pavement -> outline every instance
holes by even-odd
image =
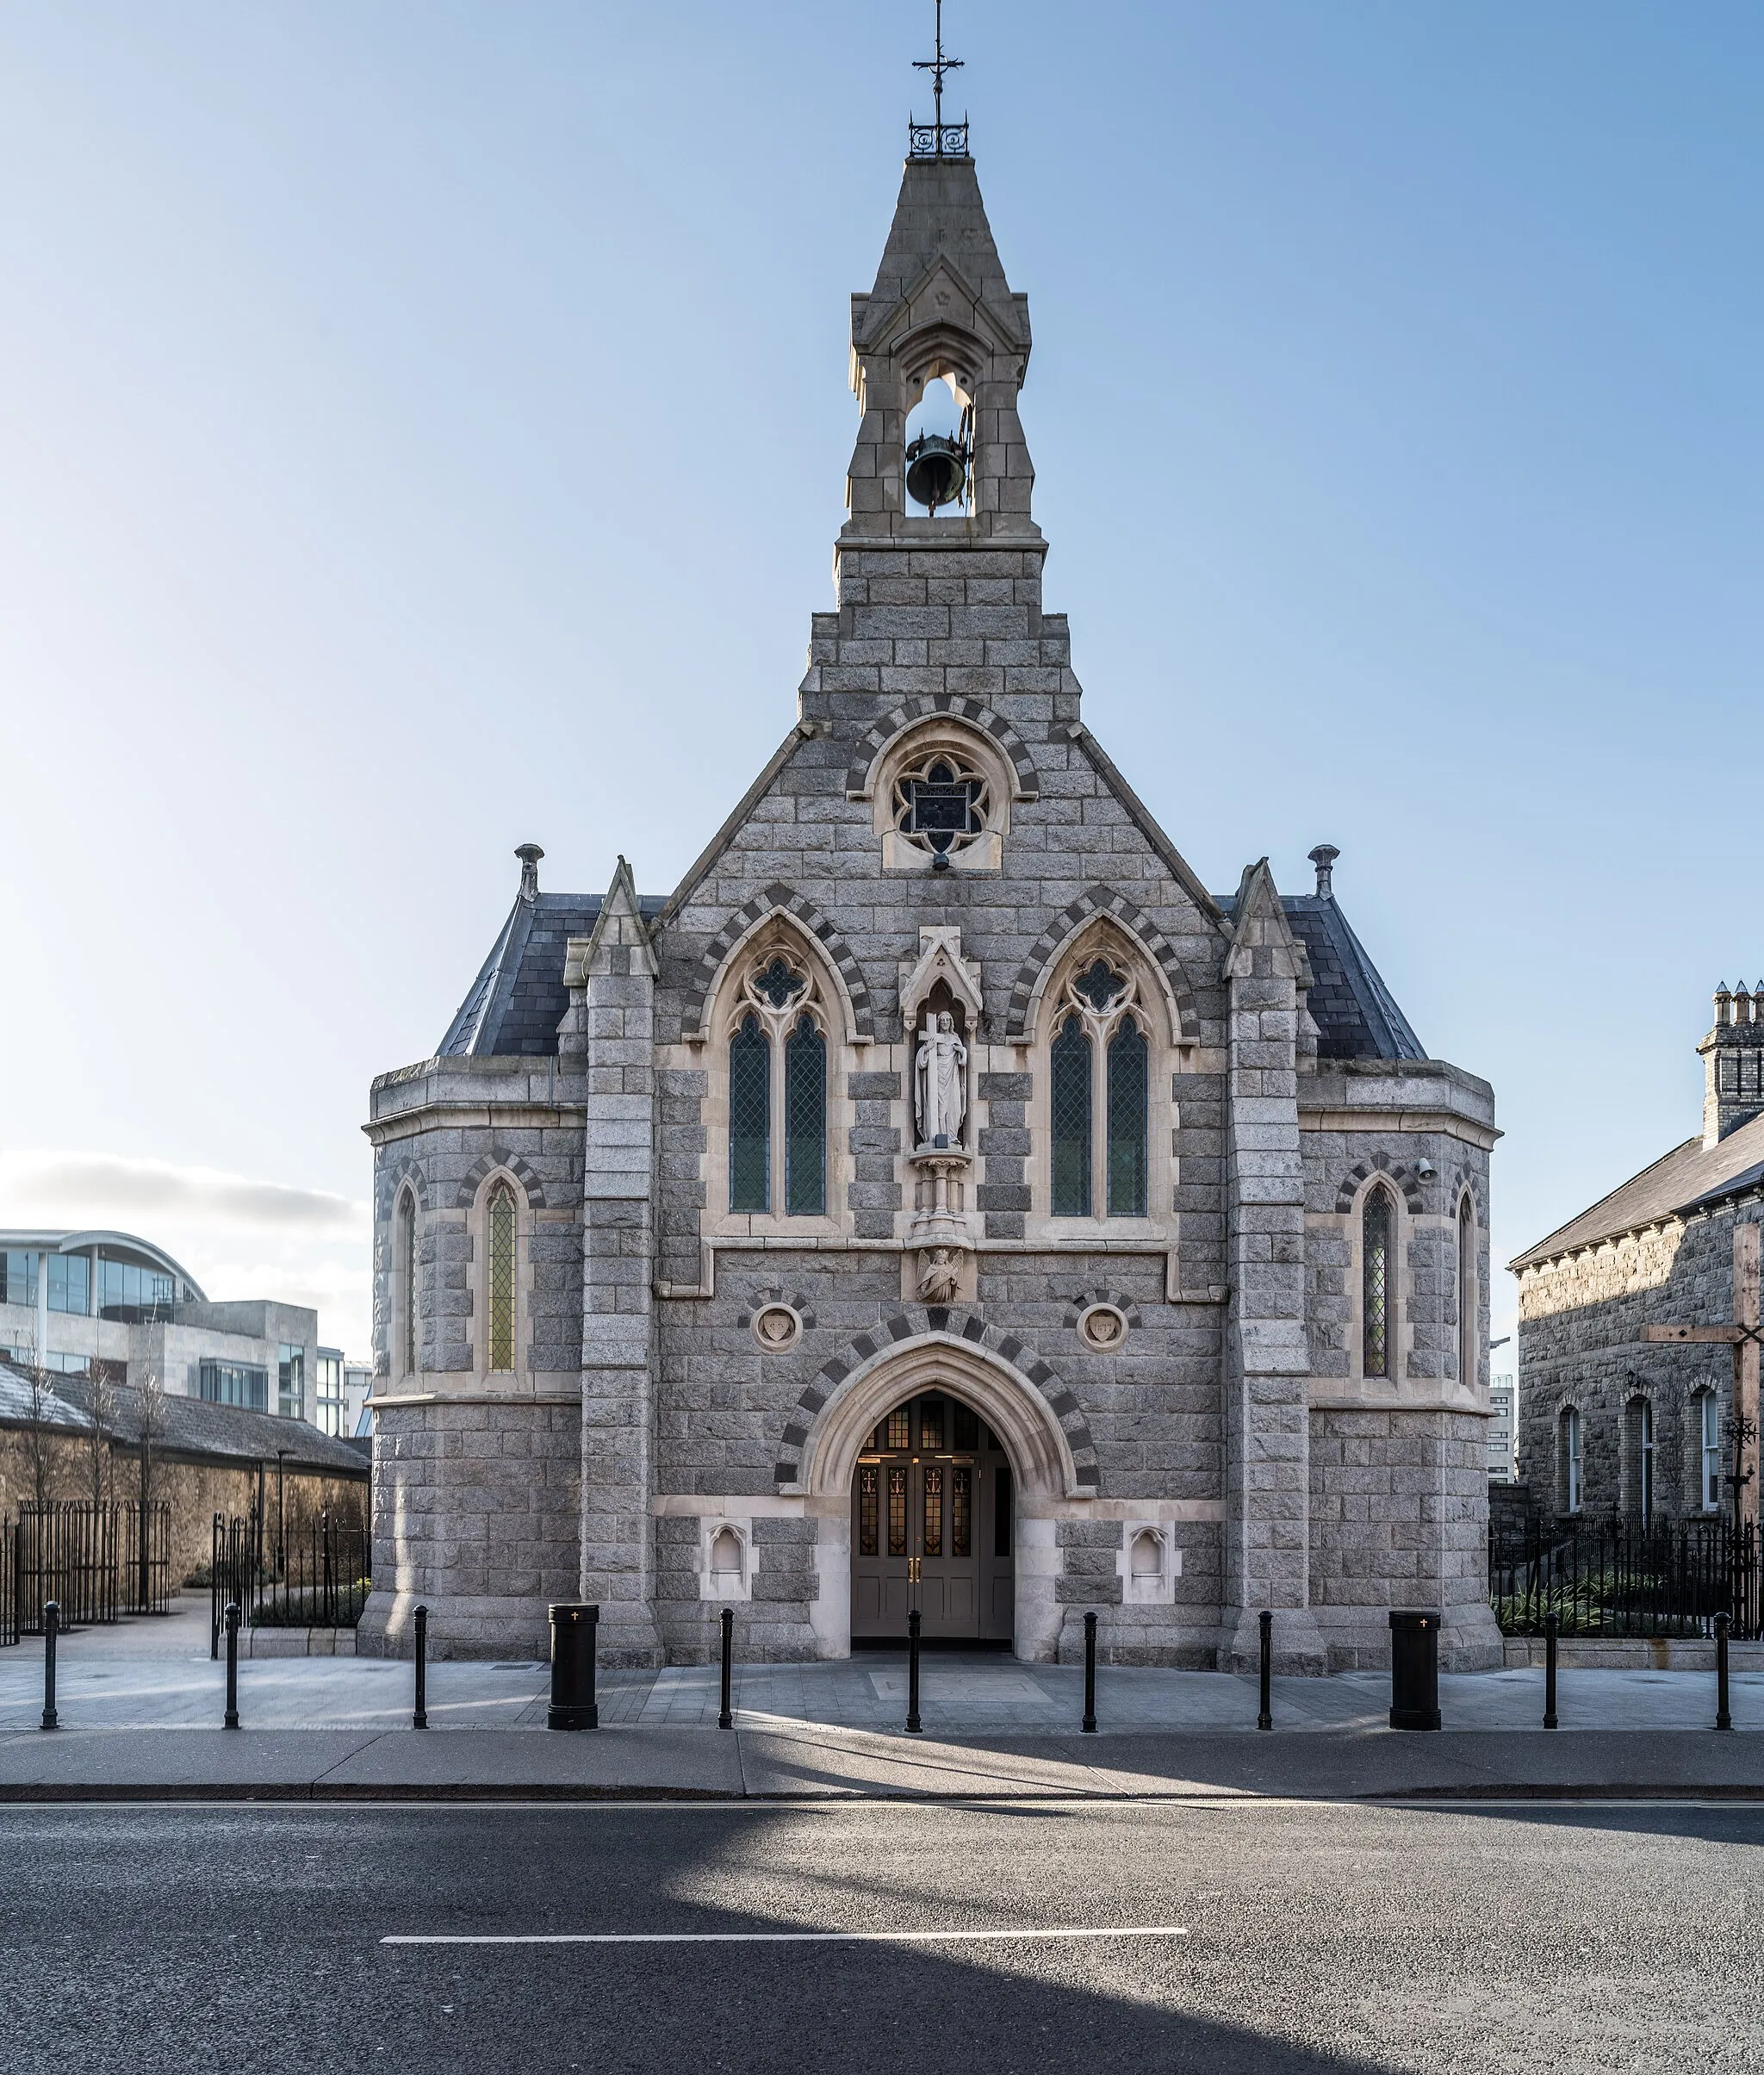
[[[1083,1671],[992,1656],[928,1653],[922,1661],[922,1735],[907,1735],[905,1657],[875,1652],[828,1664],[736,1666],[734,1731],[718,1732],[716,1667],[602,1674],[599,1733],[544,1735],[549,1669],[535,1663],[434,1662],[428,1669],[427,1731],[411,1729],[413,1668],[406,1662],[335,1657],[249,1660],[238,1671],[242,1730],[224,1731],[225,1666],[209,1659],[206,1605],[178,1602],[171,1616],[92,1629],[62,1639],[58,1657],[58,1731],[42,1732],[42,1643],[34,1640],[0,1654],[0,1800],[183,1797],[310,1799],[664,1797],[679,1799],[1286,1796],[1611,1794],[1764,1798],[1764,1672],[1736,1672],[1730,1686],[1735,1735],[1714,1735],[1714,1677],[1703,1672],[1568,1670],[1560,1677],[1557,1731],[1542,1730],[1544,1674],[1531,1668],[1441,1678],[1441,1733],[1391,1732],[1384,1674],[1275,1681],[1272,1735],[1256,1731],[1256,1681],[1226,1674],[1103,1666],[1097,1674],[1098,1735],[1081,1735]]]
[[[33,2075],[184,2069],[328,2075],[394,2067],[446,2075],[501,2069],[762,2075],[1066,2075],[1073,2069],[1205,2070],[1211,2075],[1513,2075],[1537,2070],[1751,2072],[1764,2063],[1764,2024],[1750,1976],[1764,1895],[1764,1809],[1693,1805],[1394,1805],[1230,1798],[1206,1802],[771,1803],[515,1806],[0,1807],[0,2066]],[[525,1736],[542,1750],[593,1738]]]

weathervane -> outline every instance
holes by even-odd
[[[910,117],[910,152],[914,158],[968,156],[968,121],[966,116],[960,123],[944,124],[941,104],[945,73],[963,68],[963,61],[944,57],[941,40],[941,0],[936,0],[935,59],[914,61],[914,69],[929,71],[933,74],[935,112],[933,125],[923,125],[915,117]]]

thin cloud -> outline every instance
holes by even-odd
[[[0,1216],[11,1224],[71,1222],[116,1227],[135,1219],[146,1228],[157,1218],[235,1227],[242,1225],[311,1233],[360,1232],[368,1223],[368,1205],[362,1201],[205,1168],[151,1160],[47,1149],[18,1149],[0,1152]]]

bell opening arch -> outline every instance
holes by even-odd
[[[796,1485],[817,1524],[816,1559],[819,1590],[812,1617],[820,1656],[847,1657],[852,1647],[853,1488],[860,1457],[870,1437],[899,1405],[916,1396],[941,1393],[967,1406],[985,1422],[1009,1463],[1013,1486],[1014,1651],[1020,1658],[1052,1662],[1057,1652],[1063,1612],[1057,1600],[1056,1519],[1095,1494],[1074,1460],[1072,1442],[1046,1395],[1004,1357],[969,1340],[933,1331],[881,1350],[844,1377],[820,1408],[803,1440]]]

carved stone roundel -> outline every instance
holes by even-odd
[[[782,1352],[794,1346],[804,1331],[802,1318],[792,1306],[773,1302],[761,1308],[753,1317],[751,1330],[761,1350],[767,1352]]]
[[[1077,1323],[1077,1332],[1086,1345],[1098,1352],[1115,1352],[1123,1346],[1128,1333],[1128,1321],[1123,1312],[1111,1303],[1095,1303],[1082,1311]]]

